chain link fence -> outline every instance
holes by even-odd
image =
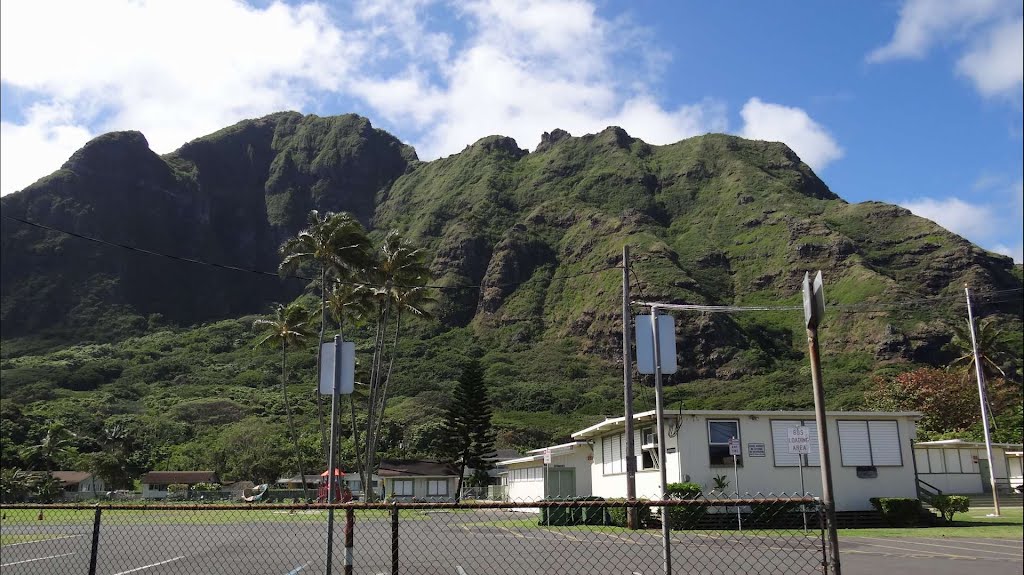
[[[18,505],[0,506],[0,567],[5,575],[32,574],[276,574],[337,573],[386,574],[654,574],[664,573],[666,542],[673,573],[741,574],[760,573],[823,573],[827,565],[823,507],[812,498],[718,498],[703,496],[687,500],[632,502],[576,499],[571,501],[426,503],[398,502],[303,505]],[[667,543],[663,537],[661,522],[667,518],[672,528]],[[625,526],[633,513],[635,529]]]

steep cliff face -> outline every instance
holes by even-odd
[[[282,113],[243,122],[187,144],[162,158],[151,151],[143,135],[136,132],[109,133],[90,142],[56,172],[20,192],[3,197],[3,214],[97,238],[167,254],[259,270],[275,270],[279,261],[277,247],[300,228],[309,209],[352,212],[369,224],[377,197],[416,160],[414,150],[355,115],[326,118]],[[158,313],[164,321],[183,324],[259,311],[270,301],[295,296],[302,284],[158,257],[89,242],[4,219],[3,226],[2,319],[5,338],[58,325],[99,338],[110,308],[136,318],[104,329],[132,331],[146,328],[142,317]]]

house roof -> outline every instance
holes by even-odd
[[[277,479],[275,483],[298,483],[304,480],[305,483],[318,483],[322,477],[326,477],[327,473],[326,470],[322,475],[312,474],[307,474],[303,476],[296,475],[289,477],[282,477]]]
[[[79,471],[68,471],[53,471],[51,474],[53,477],[61,482],[62,486],[76,485],[92,477],[92,473]]]
[[[691,416],[730,417],[753,416],[814,418],[814,411],[777,411],[717,410],[664,410],[664,416],[671,417]],[[578,440],[593,438],[602,435],[618,428],[624,427],[625,418],[620,416],[615,418],[607,418],[603,421],[572,434],[572,438]],[[919,419],[924,415],[919,412],[888,412],[866,411],[827,411],[826,416],[843,417],[904,417]],[[634,414],[634,422],[656,422],[656,410],[651,410]]]
[[[211,471],[151,471],[142,476],[141,481],[144,484],[184,484],[207,483],[213,483],[217,482],[217,477],[215,472]]]
[[[381,477],[415,476],[428,477],[445,477],[458,476],[458,470],[448,463],[425,460],[381,460],[377,474]]]
[[[590,445],[585,441],[576,441],[532,450],[528,451],[526,456],[496,462],[496,466],[506,466],[512,464],[526,463],[538,461],[543,461],[545,450],[551,450],[552,456],[559,456],[571,452],[580,447]]]
[[[977,442],[965,441],[961,439],[950,439],[948,440],[941,440],[922,442],[915,442],[915,447],[940,447],[963,448],[985,448],[986,444],[983,442]],[[992,443],[991,446],[1020,451],[1024,446],[1019,443],[1015,444],[1009,443]]]

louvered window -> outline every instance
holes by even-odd
[[[772,420],[771,424],[773,447],[773,451],[775,466],[782,467],[797,467],[800,463],[798,454],[789,453],[789,446],[788,429],[800,426],[804,426],[809,429],[810,439],[809,453],[803,457],[803,466],[820,466],[819,451],[819,445],[816,424],[815,420]]]
[[[902,466],[902,453],[899,436],[898,422],[894,421],[838,421],[839,438],[842,466]]]
[[[602,471],[604,475],[617,474],[625,472],[624,457],[624,434],[620,433],[615,435],[602,437]]]

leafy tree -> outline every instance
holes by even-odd
[[[320,321],[316,368],[319,375],[322,360],[320,346],[324,339],[326,324],[325,310],[328,298],[328,275],[342,281],[349,281],[355,275],[363,272],[370,263],[370,242],[361,224],[348,213],[321,213],[313,209],[308,215],[308,226],[283,244],[279,252],[284,256],[279,269],[283,272],[291,270],[303,263],[313,263],[318,269],[321,302],[319,308]],[[317,386],[316,401],[321,440],[325,454],[327,449],[326,431],[321,396]]]
[[[873,386],[865,395],[868,408],[886,411],[921,411],[924,415],[918,426],[921,438],[927,440],[938,439],[951,434],[979,438],[982,432],[980,424],[975,431],[972,427],[979,423],[980,416],[976,384],[970,379],[966,379],[955,373],[933,368],[922,368],[890,377],[876,377],[873,381]],[[1020,403],[1020,397],[1011,386],[999,378],[990,382],[990,398],[996,414],[1009,413]]]
[[[988,318],[979,322],[978,327],[975,333],[978,351],[978,360],[981,364],[982,372],[986,380],[998,378],[1009,379],[1002,366],[1011,355],[1007,350],[1006,335],[1000,327],[995,318]],[[975,374],[975,357],[970,332],[970,326],[968,322],[964,325],[953,325],[954,336],[951,341],[951,345],[960,355],[951,362],[949,369],[962,372],[965,378],[973,378]]]
[[[495,433],[491,425],[492,411],[483,376],[483,370],[479,361],[474,359],[466,365],[458,381],[453,400],[446,415],[446,432],[450,453],[450,458],[459,468],[456,496],[460,496],[465,471],[467,467],[475,469],[474,484],[482,480],[479,474],[484,474],[493,467],[492,457],[494,453]]]
[[[280,344],[282,366],[281,385],[282,393],[288,424],[295,450],[296,460],[300,475],[305,476],[302,461],[302,456],[287,394],[287,349],[289,345],[294,345],[308,338],[310,334],[308,328],[309,312],[294,302],[286,306],[277,303],[274,310],[274,316],[272,320],[260,319],[256,320],[253,325],[254,329],[264,329],[267,333],[257,342],[256,347],[267,343]],[[303,483],[303,498],[308,499],[304,481]]]

